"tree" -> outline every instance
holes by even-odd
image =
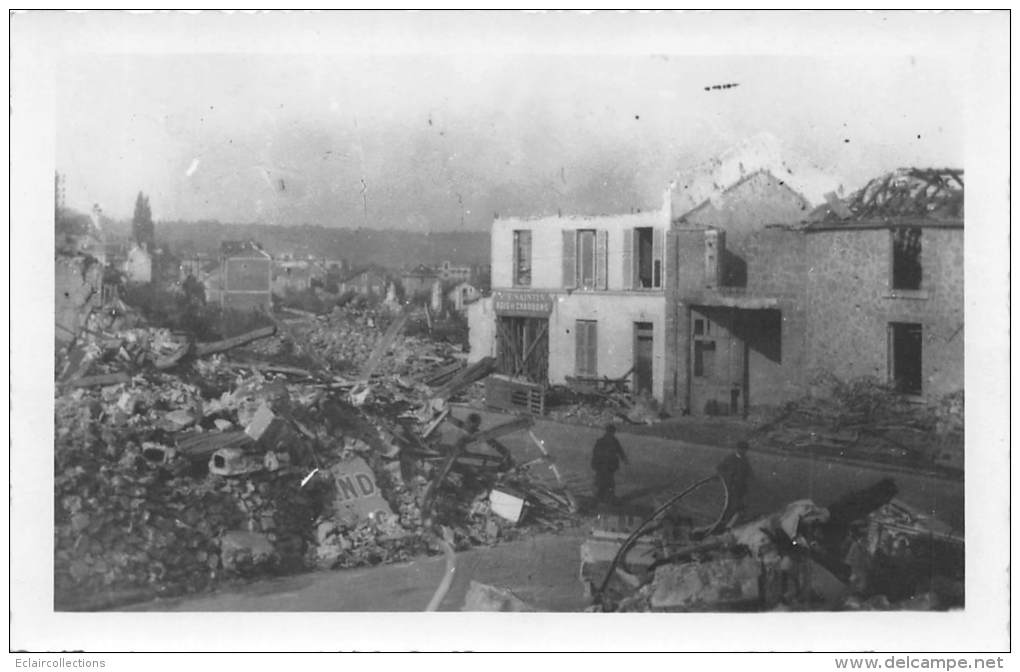
[[[150,251],[154,249],[155,245],[154,223],[152,219],[151,210],[148,197],[140,191],[136,199],[132,227],[132,235],[135,242],[140,245],[144,244]]]

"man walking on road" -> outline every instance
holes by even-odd
[[[595,472],[595,497],[596,503],[616,504],[617,500],[615,494],[615,473],[618,469],[620,461],[628,464],[628,459],[615,435],[616,429],[613,424],[608,424],[605,429],[605,433],[595,443],[590,464]]]
[[[746,508],[745,499],[749,482],[753,476],[747,455],[750,445],[745,441],[739,441],[735,447],[735,451],[722,460],[717,466],[717,473],[725,482],[729,496],[728,504],[722,519],[724,525],[735,521],[737,517],[743,514]]]

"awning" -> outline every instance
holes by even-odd
[[[774,297],[764,297],[737,295],[709,294],[702,294],[695,296],[685,297],[680,300],[684,305],[694,305],[752,310],[777,309],[780,301]]]

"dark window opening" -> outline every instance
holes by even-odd
[[[922,278],[921,249],[921,229],[917,227],[900,227],[892,230],[892,289],[917,290],[921,288]]]
[[[514,248],[513,252],[514,270],[513,285],[529,286],[531,283],[531,231],[527,230],[514,231]]]
[[[694,328],[693,332],[695,336],[702,336],[705,332],[705,321],[702,319],[694,319]]]
[[[891,359],[890,364],[890,377],[895,390],[899,393],[917,395],[922,393],[923,368],[922,355],[922,325],[913,323],[891,323],[889,327]]]
[[[715,345],[715,341],[695,341],[694,348],[694,358],[693,373],[695,377],[712,377],[714,367]]]
[[[657,286],[653,261],[653,228],[649,227],[635,228],[635,242],[637,257],[637,286],[641,288],[651,288]]]

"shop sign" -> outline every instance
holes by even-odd
[[[532,317],[547,317],[552,313],[553,301],[552,297],[549,293],[541,292],[524,292],[495,290],[493,294],[493,303],[495,311],[498,315]]]

